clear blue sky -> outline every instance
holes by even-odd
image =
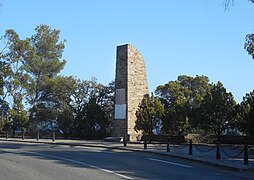
[[[246,33],[254,33],[254,5],[247,0],[236,0],[230,11],[224,11],[223,0],[198,0],[192,1],[164,0],[69,0],[0,0],[2,4],[0,15],[0,32],[2,36],[6,29],[12,28],[23,38],[29,37],[35,33],[34,28],[41,24],[45,24],[55,29],[61,29],[61,39],[67,41],[63,58],[67,60],[67,64],[61,74],[66,75],[72,75],[85,80],[96,77],[100,83],[107,85],[115,77],[115,66],[116,46],[128,43],[134,45],[141,53],[145,59],[149,88],[151,92],[158,86],[177,79],[178,75],[207,75],[211,82],[215,83],[220,80],[224,85],[234,96],[237,102],[241,101],[243,96],[254,89],[254,61],[243,48]]]

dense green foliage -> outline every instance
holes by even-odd
[[[156,93],[163,105],[165,110],[165,115],[161,120],[161,134],[178,135],[183,135],[190,132],[205,132],[208,134],[214,135],[220,140],[221,135],[230,129],[234,131],[230,133],[240,134],[238,132],[254,137],[253,126],[254,128],[254,109],[253,92],[250,94],[246,94],[242,103],[237,105],[232,94],[226,91],[226,89],[220,81],[216,84],[209,83],[208,77],[200,76],[192,77],[190,76],[180,75],[176,81],[170,81],[166,84],[158,86],[156,90]]]
[[[163,106],[157,97],[154,97],[153,93],[150,97],[147,93],[147,95],[145,95],[143,99],[139,105],[139,107],[136,113],[137,120],[136,121],[135,130],[138,131],[142,130],[143,132],[143,134],[148,134],[149,138],[149,140],[154,133],[153,131],[156,129],[160,129],[162,119],[164,115],[164,108]]]
[[[45,25],[40,25],[35,30],[36,34],[27,39],[22,40],[14,30],[7,30],[5,34],[1,39],[2,44],[0,54],[0,132],[8,130],[12,130],[13,134],[18,130],[32,132],[39,131],[56,131],[66,137],[91,138],[103,138],[109,134],[113,116],[114,94],[115,89],[114,82],[104,85],[97,82],[96,77],[89,80],[82,80],[72,76],[61,76],[60,73],[64,66],[66,61],[62,59],[62,54],[65,48],[64,41],[60,41],[60,31],[53,29]],[[240,105],[236,103],[231,93],[227,92],[222,83],[212,84],[206,76],[192,76],[181,75],[176,80],[157,87],[155,92],[156,96],[152,95],[145,95],[136,114],[137,119],[135,129],[151,136],[155,133],[174,135],[183,135],[190,132],[202,131],[216,135],[219,140],[225,129],[230,127],[247,135],[254,137],[254,91],[246,95]],[[253,35],[248,35],[245,47],[249,54],[253,56],[254,46]]]
[[[198,108],[203,100],[206,93],[210,91],[211,86],[209,83],[209,79],[205,76],[198,76],[194,77],[182,75],[175,81],[170,81],[166,84],[158,86],[156,92],[165,108],[165,116],[162,121],[163,126],[162,127],[162,132],[167,134],[176,135],[180,135],[185,133],[189,130],[191,125],[190,121],[194,122],[191,124],[195,126],[195,121],[193,117],[193,111]]]
[[[247,92],[246,96],[242,99],[244,100],[238,105],[237,114],[238,112],[237,120],[237,124],[240,130],[250,136],[254,137],[254,91],[252,91],[252,92],[248,94]]]
[[[246,39],[245,46],[244,46],[247,51],[249,55],[251,55],[254,60],[254,34],[248,34],[247,36],[246,34]]]
[[[235,122],[235,111],[236,103],[231,93],[226,92],[226,90],[221,82],[216,83],[218,84],[213,85],[210,92],[207,92],[205,96],[203,101],[200,106],[196,111],[198,112],[196,117],[198,120],[198,126],[202,129],[204,129],[211,132],[215,135],[217,136],[218,140],[220,140],[221,135],[224,130],[230,126],[230,127],[234,126]]]
[[[46,130],[55,130],[67,137],[94,138],[104,137],[108,132],[108,123],[112,120],[114,84],[112,82],[109,86],[105,86],[97,82],[95,78],[85,81],[72,77],[66,77],[58,75],[64,67],[66,61],[62,59],[62,54],[65,48],[64,41],[60,41],[60,30],[52,29],[48,26],[44,25],[40,25],[35,30],[35,34],[29,38],[21,40],[18,35],[14,30],[7,30],[2,39],[3,48],[0,55],[0,111],[0,132],[11,128],[14,136],[15,130],[27,131]]]

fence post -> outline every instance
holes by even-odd
[[[146,136],[144,136],[145,140],[144,141],[144,149],[147,149],[147,140]]]
[[[248,154],[248,146],[246,143],[244,146],[244,165],[249,165]]]
[[[220,150],[220,144],[221,143],[217,142],[216,149],[216,159],[221,159]]]
[[[55,140],[55,131],[53,131],[52,138],[53,143]]]
[[[128,146],[127,145],[127,140],[126,133],[123,138],[124,147]]]
[[[23,130],[22,132],[22,140],[24,140],[24,134],[25,134]]]
[[[37,129],[37,141],[39,141],[39,129]]]
[[[168,138],[167,145],[167,152],[170,152],[170,138]]]
[[[192,145],[193,143],[191,138],[189,141],[189,155],[192,155],[193,153]]]

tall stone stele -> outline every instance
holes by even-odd
[[[125,45],[117,46],[116,62],[115,89],[116,87],[115,96],[114,119],[113,124],[112,135],[116,137],[123,137],[124,135],[128,135],[130,141],[135,141],[141,139],[141,131],[137,132],[134,130],[136,118],[136,112],[145,94],[148,94],[148,86],[146,74],[146,69],[143,57],[141,55],[136,48],[131,45],[127,44]]]

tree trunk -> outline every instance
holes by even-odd
[[[217,133],[217,139],[218,143],[220,143],[221,137],[221,130],[220,127]]]

